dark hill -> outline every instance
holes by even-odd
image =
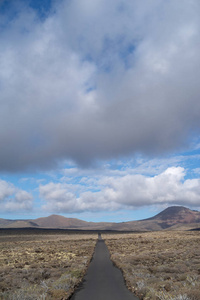
[[[167,222],[168,224],[169,225],[181,223],[187,224],[190,223],[196,223],[200,222],[200,212],[191,210],[185,207],[181,206],[171,206],[173,207],[169,207],[153,217],[148,219],[148,220],[152,220],[163,221]]]

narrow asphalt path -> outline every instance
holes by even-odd
[[[78,289],[72,297],[71,300],[138,300],[138,298],[131,293],[126,287],[121,271],[116,267],[115,267],[110,259],[110,255],[107,247],[101,237],[100,235],[95,249],[93,258],[90,264],[87,272],[81,284]]]

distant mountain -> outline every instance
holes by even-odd
[[[16,221],[12,220],[14,221],[0,218],[0,227],[6,227],[13,223],[14,222]]]
[[[150,218],[138,221],[132,221],[119,223],[103,222],[98,223],[92,222],[88,222],[81,220],[73,218],[68,218],[58,215],[53,215],[46,217],[36,219],[32,220],[12,220],[0,219],[0,228],[41,228],[64,229],[73,229],[96,230],[108,230],[131,231],[147,231],[164,230],[162,229],[171,230],[183,230],[199,228],[200,226],[200,212],[191,210],[185,207],[181,206],[173,206],[164,210],[158,214]]]
[[[137,220],[135,226],[137,227],[139,226],[145,230],[160,230],[164,229],[171,230],[175,230],[175,229],[179,230],[183,229],[184,230],[192,228],[197,228],[195,227],[200,226],[200,212],[191,210],[185,207],[181,206],[171,206],[173,207],[169,207],[153,217],[144,220],[138,221]],[[134,220],[133,222],[128,222],[133,225]]]
[[[199,223],[200,221],[200,212],[191,210],[185,207],[181,206],[171,206],[173,207],[169,207],[160,213],[155,216],[151,218],[148,219],[151,220],[155,220],[164,222],[167,225],[165,226],[170,226],[175,225],[181,223],[185,224],[194,223]]]
[[[67,218],[62,216],[56,215],[51,215],[51,216],[35,219],[34,221],[39,227],[52,228],[78,228],[82,227],[87,226],[88,222],[73,218]]]
[[[0,219],[0,228],[24,228],[35,227],[39,227],[37,223],[30,221],[32,220],[12,220]]]

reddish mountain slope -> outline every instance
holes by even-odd
[[[130,228],[134,228],[134,230],[159,230],[166,229],[170,230],[171,226],[173,229],[178,228],[176,229],[181,229],[181,225],[184,225],[184,230],[186,230],[188,225],[188,228],[196,228],[196,224],[200,223],[200,212],[191,210],[187,208],[180,206],[173,206],[164,210],[158,214],[151,218],[139,221],[135,221],[127,222],[127,224]]]
[[[56,215],[51,215],[51,216],[35,219],[34,221],[39,227],[52,228],[78,228],[88,226],[88,222],[73,218],[67,218],[62,216]]]
[[[200,227],[200,212],[191,210],[187,208],[180,206],[173,206],[166,209],[155,216],[151,218],[143,220],[118,223],[112,223],[104,222],[100,223],[88,222],[73,218],[67,218],[62,216],[56,215],[52,215],[48,217],[40,218],[33,220],[10,220],[0,219],[0,228],[23,228],[27,227],[42,228],[57,228],[68,229],[103,230],[136,231],[150,231],[167,229],[168,230],[185,230]]]
[[[166,225],[170,226],[178,224],[182,224],[199,223],[200,221],[200,212],[191,210],[185,207],[179,206],[173,206],[166,209],[160,213],[153,217],[148,219],[149,220],[155,220],[160,221],[166,223]]]

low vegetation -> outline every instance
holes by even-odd
[[[17,234],[9,235],[4,234],[0,236],[0,299],[16,300],[63,299],[68,299],[73,292],[75,287],[79,284],[85,272],[92,257],[97,238],[97,235],[75,234],[47,235],[37,234],[21,235]]]
[[[181,232],[158,232],[134,234],[104,234],[103,236],[110,251],[112,260],[123,272],[128,288],[142,299],[146,300],[150,299],[155,300],[200,300],[200,232]]]
[[[46,232],[39,234],[27,234],[22,231],[17,233],[13,232],[9,233],[0,233],[0,299],[17,300],[38,300],[69,299],[77,285],[80,283],[86,271],[93,254],[97,238],[97,234],[71,234],[55,232],[48,234]],[[103,234],[102,237],[105,240],[111,254],[111,260],[122,270],[128,288],[141,299],[148,300],[200,300],[200,232],[191,232],[185,231],[177,232],[163,231],[161,232],[153,232],[124,234],[120,233],[116,234]]]

